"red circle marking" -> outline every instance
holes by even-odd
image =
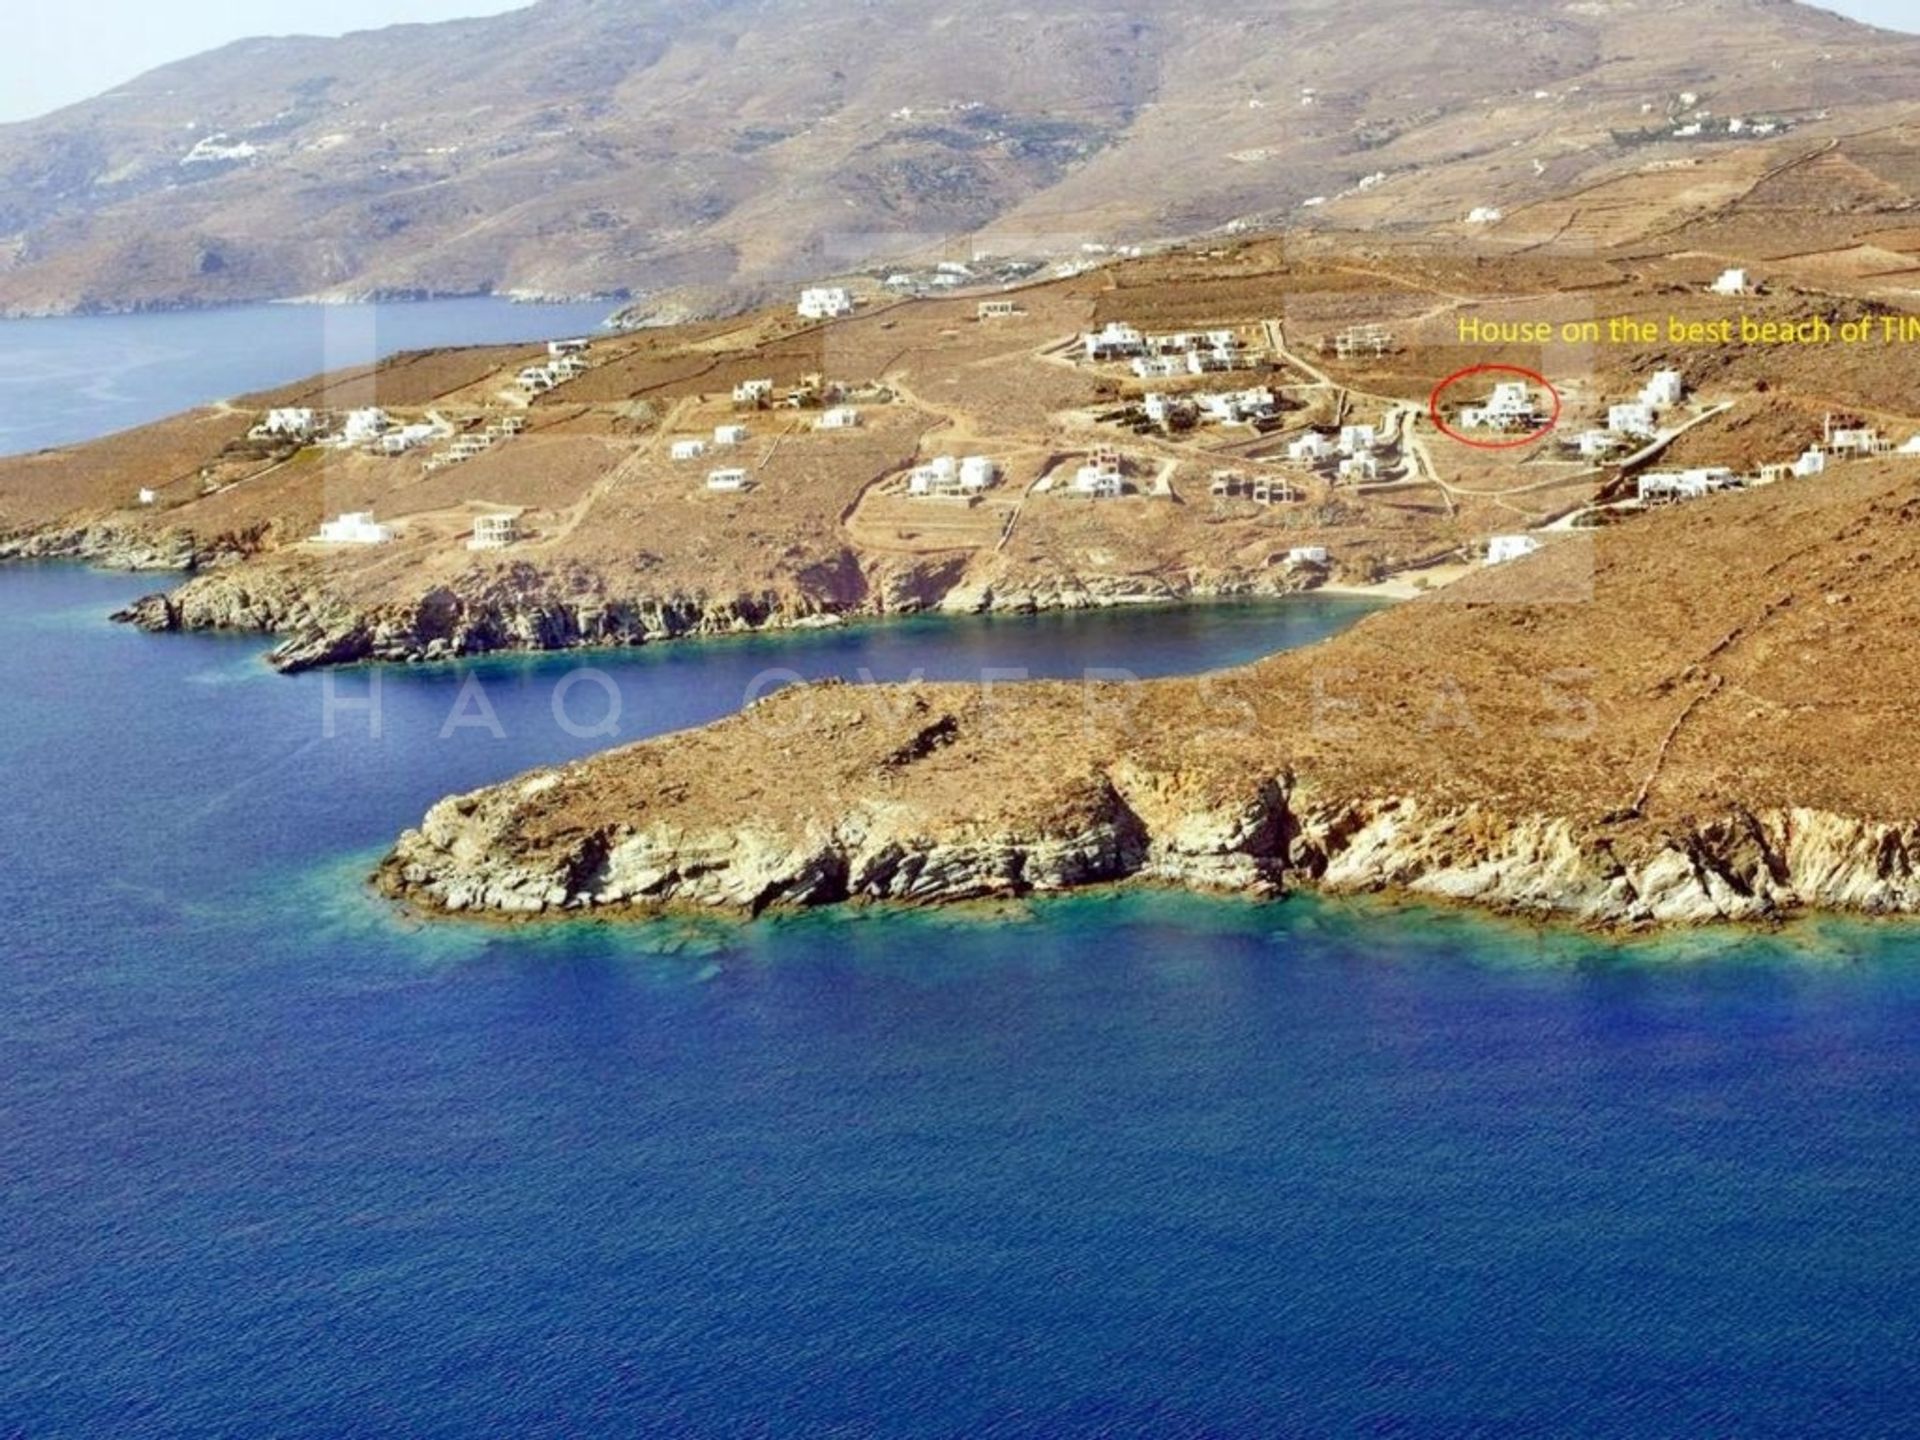
[[[1551,433],[1558,427],[1565,404],[1559,392],[1545,376],[1534,371],[1515,366],[1491,363],[1473,366],[1443,380],[1434,390],[1430,399],[1430,416],[1438,430],[1449,438],[1469,447],[1487,450],[1507,450],[1529,445]],[[1541,428],[1517,439],[1501,441],[1488,441],[1471,438],[1453,429],[1442,417],[1441,400],[1446,392],[1461,381],[1485,373],[1500,373],[1522,377],[1543,387],[1553,399],[1553,413]]]

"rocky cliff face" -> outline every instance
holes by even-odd
[[[230,631],[278,637],[268,661],[284,673],[369,662],[429,662],[494,653],[635,647],[674,639],[817,627],[845,621],[943,610],[954,613],[1020,613],[1300,592],[1318,577],[1298,572],[1110,579],[1050,576],[993,582],[969,579],[963,560],[875,568],[852,585],[794,582],[730,595],[673,592],[623,596],[601,580],[521,565],[504,572],[476,573],[399,599],[351,598],[334,591],[320,565],[295,563],[218,569],[194,576],[175,590],[143,597],[114,617],[150,632]],[[185,534],[152,540],[77,532],[60,539],[40,538],[38,552],[128,569],[195,569],[215,559]]]
[[[513,916],[685,907],[746,913],[855,901],[931,904],[1062,892],[1135,880],[1268,896],[1303,887],[1338,893],[1393,892],[1612,929],[1779,920],[1810,909],[1891,916],[1920,912],[1920,824],[1882,822],[1809,810],[1730,813],[1684,827],[1590,827],[1549,815],[1507,816],[1485,808],[1437,806],[1412,797],[1322,795],[1284,775],[1252,779],[1241,796],[1210,803],[1172,777],[1141,773],[1088,776],[1068,810],[1029,824],[930,834],[883,801],[799,826],[726,823],[701,830],[674,823],[575,830],[532,848],[525,841],[529,808],[558,797],[575,777],[552,772],[440,803],[400,842],[377,876],[386,893],[434,911]]]

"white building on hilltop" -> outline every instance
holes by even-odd
[[[1722,296],[1745,296],[1757,293],[1758,287],[1747,270],[1740,268],[1729,268],[1710,287],[1711,293]]]
[[[335,545],[380,545],[388,543],[395,537],[389,527],[376,523],[370,512],[347,512],[335,520],[322,523],[316,539],[321,543]]]
[[[855,308],[851,293],[844,287],[816,287],[803,290],[797,306],[798,314],[803,318],[813,320],[827,320],[852,314]]]

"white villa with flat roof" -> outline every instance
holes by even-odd
[[[852,314],[855,308],[851,293],[844,287],[816,287],[803,290],[796,309],[802,318],[814,320],[827,320]]]
[[[750,432],[747,426],[736,424],[723,424],[715,428],[712,441],[716,446],[730,447],[742,444],[749,438]]]
[[[817,429],[826,431],[851,429],[860,426],[860,412],[856,408],[848,406],[839,406],[824,411],[816,425]]]
[[[1503,535],[1492,537],[1489,543],[1486,559],[1487,565],[1499,565],[1523,558],[1536,552],[1543,548],[1540,540],[1530,535]]]
[[[677,462],[697,460],[707,453],[707,442],[701,439],[683,439],[674,442],[670,449],[671,459]]]
[[[395,536],[389,527],[376,523],[371,512],[347,512],[335,520],[323,522],[316,538],[320,543],[335,545],[379,545],[389,543]]]
[[[1748,271],[1742,268],[1729,268],[1710,287],[1711,293],[1723,296],[1744,296],[1756,293],[1757,287]]]
[[[736,493],[746,490],[750,482],[748,472],[741,468],[724,468],[711,471],[707,477],[706,486],[709,491],[728,493]]]
[[[1336,446],[1328,437],[1318,432],[1311,432],[1289,443],[1287,452],[1288,460],[1298,463],[1318,463],[1332,458],[1336,453]]]

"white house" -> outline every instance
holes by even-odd
[[[393,540],[393,532],[389,527],[376,523],[369,512],[349,512],[332,521],[323,522],[316,538],[320,543],[342,545],[381,545]]]
[[[1680,404],[1685,397],[1686,389],[1684,378],[1680,371],[1669,369],[1659,371],[1649,380],[1640,393],[1640,402],[1657,410]]]
[[[1378,433],[1375,426],[1363,424],[1342,426],[1338,443],[1340,452],[1349,457],[1365,454],[1372,451],[1378,442]]]
[[[1504,430],[1529,430],[1538,423],[1539,415],[1531,385],[1522,381],[1496,384],[1489,400],[1482,405],[1463,408],[1459,417],[1464,427]]]
[[[996,463],[990,457],[976,455],[966,457],[961,461],[959,472],[961,489],[971,492],[977,492],[992,486],[998,474]]]
[[[157,494],[153,489],[143,488],[138,491],[138,503],[142,506],[153,506],[157,501]]]
[[[1523,558],[1542,549],[1542,542],[1532,535],[1503,535],[1492,537],[1489,543],[1486,559],[1487,565],[1499,565]]]
[[[391,422],[386,412],[378,407],[350,410],[343,419],[341,432],[342,438],[349,445],[363,444],[375,439],[389,428]]]
[[[1146,394],[1143,401],[1143,408],[1147,419],[1153,424],[1166,425],[1174,412],[1174,401],[1168,396],[1162,393],[1155,392]],[[1920,444],[1920,436],[1916,436],[1916,444]]]
[[[591,342],[584,338],[571,338],[549,341],[547,347],[548,354],[551,359],[584,356],[591,349]]]
[[[770,379],[752,379],[738,382],[732,391],[733,399],[736,404],[751,404],[756,405],[771,398],[774,390],[774,382]]]
[[[516,512],[476,516],[473,532],[467,547],[472,551],[502,550],[510,547],[522,538],[519,516]]]
[[[1812,447],[1794,463],[1793,474],[1799,478],[1809,478],[1824,474],[1827,467],[1827,454],[1817,447]]]
[[[1711,293],[1723,296],[1743,296],[1755,293],[1757,288],[1748,271],[1742,268],[1729,268],[1710,287]]]
[[[743,491],[748,488],[749,480],[748,471],[740,468],[724,468],[711,471],[707,477],[706,488],[711,491],[732,493]]]
[[[961,490],[957,462],[950,456],[940,456],[913,469],[908,476],[909,494],[916,496],[948,496],[960,494]]]
[[[1318,432],[1311,432],[1291,442],[1287,449],[1288,460],[1299,463],[1318,463],[1331,458],[1336,454],[1336,447],[1328,437]]]
[[[673,443],[670,450],[672,460],[679,462],[696,460],[706,455],[707,447],[706,441],[699,439],[683,439]]]
[[[1469,214],[1466,223],[1476,225],[1485,225],[1499,223],[1504,217],[1504,212],[1496,207],[1482,206],[1474,208]]]
[[[1080,467],[1076,472],[1072,488],[1076,494],[1097,499],[1119,498],[1124,492],[1124,478],[1116,457],[1109,455],[1095,456],[1093,463]]]
[[[1355,484],[1373,483],[1380,478],[1380,466],[1378,458],[1370,452],[1363,452],[1342,460],[1338,470],[1338,478],[1343,482]]]
[[[855,308],[851,293],[843,287],[817,287],[803,290],[798,303],[798,313],[803,319],[824,320],[850,315]]]
[[[435,425],[424,423],[415,423],[395,429],[391,429],[379,436],[375,444],[380,453],[388,455],[400,455],[429,443],[438,437],[441,432]]]
[[[842,430],[856,428],[860,423],[860,413],[855,407],[841,406],[828,409],[821,415],[816,428],[822,430]]]
[[[1618,436],[1606,430],[1589,430],[1578,436],[1575,442],[1579,453],[1583,459],[1594,460],[1603,458],[1617,448],[1621,442]]]
[[[1144,336],[1134,327],[1120,322],[1109,322],[1101,331],[1083,335],[1082,342],[1086,359],[1091,362],[1099,362],[1141,355],[1145,350]]]
[[[1131,369],[1135,376],[1142,379],[1168,379],[1187,373],[1187,363],[1183,356],[1141,356],[1131,360]]]
[[[750,433],[747,426],[738,424],[725,424],[715,427],[713,441],[716,446],[731,447],[745,443]]]
[[[1291,565],[1326,566],[1330,558],[1328,549],[1323,546],[1308,546],[1296,547],[1290,550],[1287,557],[1287,563]]]
[[[977,318],[982,321],[1011,318],[1019,314],[1018,303],[1010,299],[983,300],[978,304]]]
[[[1615,434],[1641,438],[1651,438],[1657,434],[1657,418],[1651,406],[1643,403],[1632,403],[1612,406],[1609,411],[1608,429]]]
[[[556,378],[546,366],[536,366],[523,369],[517,377],[518,387],[530,394],[537,394],[552,390],[556,384]]]

